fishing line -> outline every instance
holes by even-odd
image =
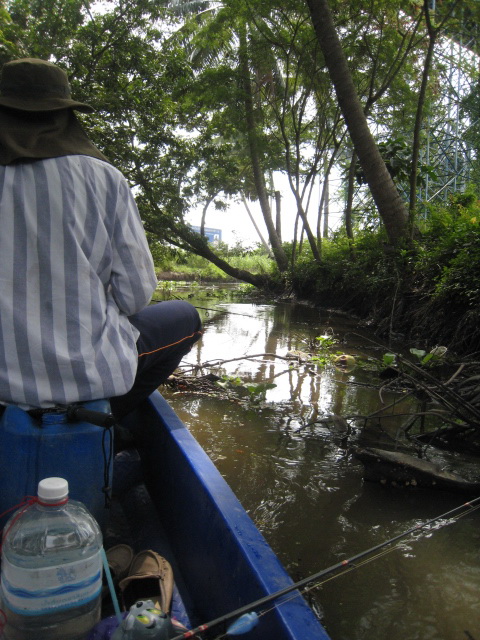
[[[384,549],[375,555],[367,557],[360,562],[352,563],[342,572],[337,574],[332,575],[321,581],[315,583],[302,589],[302,595],[314,589],[322,586],[335,579],[343,576],[391,553],[402,548],[402,544],[400,544]],[[469,510],[449,519],[432,531],[437,531],[453,523],[468,514],[480,509],[480,503]],[[284,598],[280,604],[276,604],[268,609],[264,610],[258,614],[259,618],[266,614],[275,610],[275,608],[293,600],[299,596],[294,593],[288,597]],[[229,634],[223,634],[214,640],[219,640]],[[414,542],[420,539],[418,536],[411,541]],[[428,523],[422,526],[426,527]]]
[[[360,562],[354,564],[350,564],[340,573],[332,575],[321,581],[315,583],[302,589],[301,594],[294,593],[284,598],[281,602],[259,612],[256,616],[258,620],[267,614],[272,612],[277,608],[287,603],[292,601],[300,595],[304,595],[316,588],[318,588],[335,579],[343,576],[391,553],[402,548],[402,545],[395,545],[390,548],[386,548],[371,557],[367,557]],[[467,514],[472,513],[480,508],[480,504],[473,507],[469,510],[454,517],[445,522],[434,530],[437,531],[451,524]],[[221,640],[230,634],[228,631],[215,637],[215,640]],[[425,527],[429,524],[427,523],[421,527]],[[416,538],[412,541],[414,542],[420,538]],[[388,544],[388,540],[383,544]],[[246,633],[249,629],[245,628]]]
[[[229,311],[227,310],[211,308],[207,308],[194,305],[196,309],[202,310],[231,315],[235,315],[256,319],[259,317],[257,315],[253,315],[242,313]]]
[[[301,589],[305,592],[339,576],[335,575],[322,582],[317,582],[322,578],[342,570],[341,576],[347,571],[351,571],[398,548],[397,546],[387,550],[385,548],[408,536],[418,532],[441,520],[449,520],[435,530],[438,530],[467,514],[472,513],[480,508],[480,496],[454,508],[422,524],[417,525],[381,543],[299,581],[285,588],[268,595],[239,608],[209,622],[198,626],[191,630],[172,638],[172,640],[184,640],[220,624],[225,623],[235,617],[241,618],[244,614],[255,617],[250,620],[253,626],[257,623],[259,617],[297,597],[299,594],[294,594],[278,603],[272,607],[257,614],[253,610],[293,592]],[[244,633],[254,626],[248,627],[250,621],[246,621]],[[361,564],[355,564],[358,560],[364,560]],[[368,560],[364,558],[377,554]],[[317,583],[305,589],[312,582]],[[233,635],[227,630],[226,635]],[[455,514],[463,509],[463,513]]]

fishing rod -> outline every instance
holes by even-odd
[[[307,577],[273,593],[259,599],[221,616],[207,623],[198,626],[193,629],[176,636],[170,640],[184,640],[218,625],[226,622],[238,616],[239,618],[227,631],[227,635],[237,635],[249,631],[258,621],[258,615],[253,610],[284,596],[307,585],[335,572],[349,568],[357,561],[376,552],[443,519],[451,518],[456,512],[465,509],[464,513],[458,515],[457,518],[472,510],[473,507],[480,508],[480,496],[440,515],[414,527],[377,545],[339,562],[325,569]],[[246,614],[243,625],[241,618]]]
[[[258,318],[258,315],[254,315],[243,313],[235,312],[227,310],[215,308],[208,308],[194,305],[197,310],[211,311],[212,312],[226,314],[231,315],[235,315],[256,319]],[[211,319],[204,320],[204,324],[211,321]]]

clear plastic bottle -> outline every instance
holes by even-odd
[[[1,581],[1,602],[7,621],[3,631],[3,640],[83,640],[100,618],[102,573],[102,537],[98,524],[81,502],[68,500],[68,482],[60,478],[47,478],[38,484],[38,501],[24,510],[18,510],[5,526],[2,550]]]

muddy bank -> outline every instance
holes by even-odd
[[[369,328],[385,341],[402,340],[418,348],[431,348],[437,345],[445,345],[450,352],[462,357],[471,356],[477,357],[480,353],[480,307],[452,297],[435,297],[430,292],[419,294],[406,287],[404,291],[399,291],[392,285],[374,291],[359,287],[355,291],[351,288],[325,289],[319,293],[312,286],[310,294],[303,285],[297,295],[298,299],[320,308],[335,309],[338,313],[345,314],[358,319],[361,325]]]

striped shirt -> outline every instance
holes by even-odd
[[[139,214],[126,180],[113,166],[89,156],[72,155],[0,167],[0,404],[16,404],[25,409],[122,395],[132,387],[137,367],[136,340],[139,334],[127,318],[145,307],[150,300],[157,283],[152,260]]]

